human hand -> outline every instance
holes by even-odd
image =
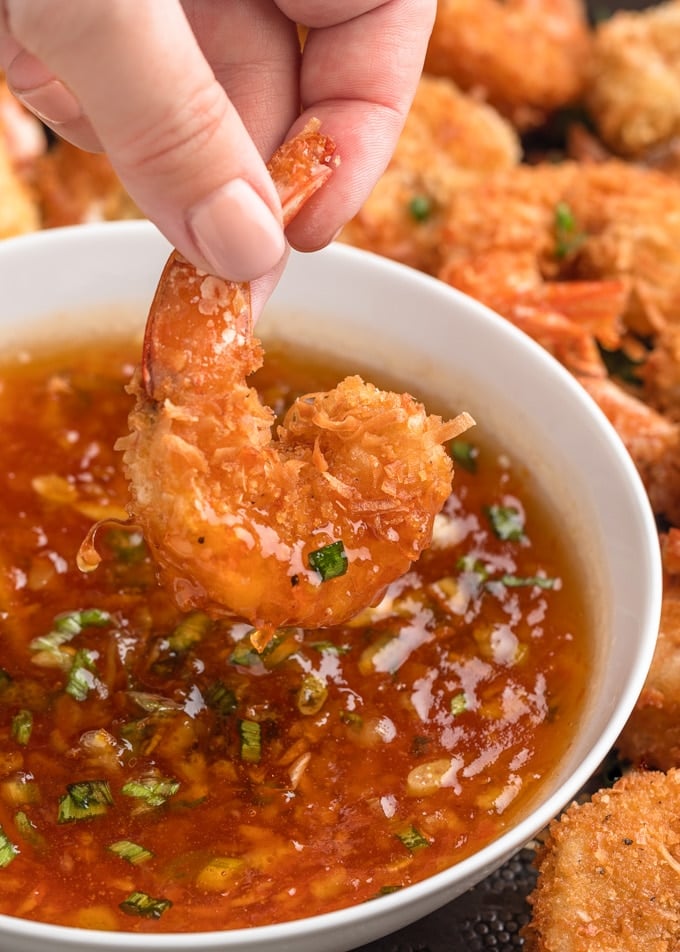
[[[360,207],[389,160],[418,81],[436,9],[435,0],[119,0],[5,0],[0,5],[0,64],[14,93],[56,133],[88,151],[106,151],[124,186],[140,208],[181,252],[197,266],[227,278],[246,281],[268,273],[270,287],[286,255],[280,205],[264,163],[276,147],[315,115],[336,143],[341,162],[331,179],[286,231],[291,245],[306,252],[325,246]],[[310,30],[301,55],[296,23],[304,23]]]

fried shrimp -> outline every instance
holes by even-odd
[[[617,746],[620,756],[635,765],[661,769],[680,768],[680,530],[672,528],[661,536],[661,544],[664,572],[663,598],[659,634],[653,660],[642,691],[633,711],[618,740]]]
[[[131,434],[119,441],[131,490],[130,515],[142,528],[162,579],[181,609],[200,608],[213,614],[243,617],[267,636],[280,626],[320,627],[341,622],[381,597],[387,585],[403,573],[431,539],[434,518],[450,492],[452,468],[444,443],[472,424],[466,413],[449,422],[428,414],[412,397],[382,391],[354,375],[329,392],[308,394],[294,402],[272,440],[273,411],[264,405],[245,379],[262,364],[262,347],[253,335],[248,285],[230,283],[198,271],[175,252],[163,272],[147,325],[142,366],[131,387],[138,400],[130,418]],[[287,221],[331,173],[334,145],[312,125],[278,151],[270,165]]]
[[[521,158],[521,146],[515,130],[491,107],[460,91],[453,82],[445,78],[422,76],[413,103],[389,166],[358,213],[345,227],[339,237],[342,241],[377,253],[432,274],[436,272],[441,262],[442,245],[441,234],[453,193],[480,175],[515,167]]]
[[[451,77],[462,89],[474,91],[476,95],[492,104],[520,130],[539,126],[554,110],[578,100],[585,84],[585,65],[590,47],[591,37],[582,0],[440,0],[425,63],[425,72]]]
[[[604,142],[619,155],[641,159],[650,150],[669,144],[680,135],[680,1],[670,0],[642,11],[619,11],[596,27],[584,102]]]
[[[656,334],[665,323],[677,321],[680,308],[680,183],[662,173],[613,160],[597,164],[564,163],[521,166],[514,171],[491,175],[459,191],[453,197],[442,236],[447,251],[438,277],[467,291],[461,279],[467,269],[481,267],[487,254],[507,253],[506,266],[511,266],[510,256],[515,255],[525,272],[528,256],[543,280],[626,281],[629,291],[623,316],[626,328],[644,336]]]
[[[527,952],[675,952],[680,946],[680,771],[672,770],[667,773],[634,771],[617,782],[612,788],[599,790],[585,805],[573,805],[553,824],[537,859],[539,872],[537,887],[528,899],[533,909],[533,920],[524,930]]]

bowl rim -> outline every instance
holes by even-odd
[[[642,636],[623,696],[634,699],[627,709],[621,702],[583,761],[548,798],[533,808],[528,816],[473,855],[421,881],[379,898],[379,903],[364,903],[306,918],[247,928],[214,930],[203,932],[106,932],[34,921],[0,914],[0,937],[30,938],[36,941],[60,941],[65,947],[122,950],[128,945],[150,950],[179,950],[191,945],[199,952],[228,947],[239,948],[294,949],[301,939],[313,935],[320,938],[341,931],[357,933],[347,941],[360,944],[378,933],[361,931],[370,922],[381,920],[392,922],[383,935],[447,903],[452,885],[463,877],[477,882],[499,865],[499,857],[508,858],[523,847],[577,795],[612,748],[644,683],[652,659],[661,610],[662,576],[657,532],[647,494],[634,463],[608,419],[572,375],[538,344],[493,311],[433,277],[367,251],[336,242],[316,254],[343,267],[372,268],[380,280],[415,281],[426,295],[444,295],[455,307],[475,310],[475,317],[512,346],[522,345],[534,362],[547,368],[572,399],[593,416],[638,508],[638,533],[643,547],[638,554],[647,578],[648,590],[644,613],[637,621]],[[0,260],[43,246],[48,249],[58,243],[71,248],[115,235],[115,242],[139,242],[143,248],[166,241],[152,224],[144,220],[85,224],[36,232],[0,242]],[[416,906],[420,910],[415,917],[407,912]],[[292,258],[311,258],[293,251]]]

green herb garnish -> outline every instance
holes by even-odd
[[[33,716],[31,711],[26,709],[22,709],[12,718],[11,727],[12,737],[21,745],[27,745],[31,735],[33,724]]]
[[[85,629],[91,627],[104,627],[112,622],[112,617],[108,612],[97,609],[86,609],[62,614],[55,617],[53,627],[50,632],[31,641],[30,646],[32,650],[53,650],[70,641]]]
[[[160,898],[154,898],[143,892],[136,891],[130,894],[124,901],[119,904],[119,908],[125,913],[129,915],[134,915],[147,918],[159,919],[165,911],[169,909],[172,905],[171,900]]]
[[[14,860],[19,851],[18,847],[13,844],[9,839],[0,825],[0,868],[6,868]]]
[[[168,638],[168,645],[171,651],[179,653],[186,652],[189,648],[202,639],[212,626],[212,621],[206,614],[197,611],[186,615],[178,624]]]
[[[406,829],[395,833],[397,837],[410,852],[413,852],[430,845],[429,842],[413,824]]]
[[[240,751],[242,760],[249,763],[255,763],[259,762],[261,755],[261,725],[257,721],[243,719],[239,723],[239,732],[241,743]]]
[[[226,686],[223,681],[217,680],[204,692],[204,699],[207,706],[214,711],[219,717],[225,717],[231,714],[236,710],[237,704],[237,699],[234,691]]]
[[[95,653],[87,649],[79,649],[74,656],[68,676],[65,691],[76,700],[81,702],[85,700],[90,691],[99,684],[97,668],[94,662]]]
[[[506,541],[520,541],[524,536],[524,517],[520,510],[513,506],[505,506],[494,504],[484,508],[495,535],[500,539]]]
[[[641,381],[638,370],[643,364],[644,360],[636,360],[630,357],[623,349],[611,350],[606,349],[602,345],[598,345],[598,349],[602,358],[609,375],[617,378],[625,383],[637,386],[641,386]]]
[[[450,711],[453,716],[457,716],[467,710],[467,703],[465,694],[462,691],[451,698],[450,705]]]
[[[24,811],[18,811],[15,815],[14,820],[16,828],[19,833],[30,845],[36,849],[44,849],[47,845],[44,837],[40,834],[35,826]]]
[[[133,865],[138,865],[147,861],[152,858],[154,854],[145,848],[128,840],[120,840],[109,845],[107,849]]]
[[[330,579],[344,575],[347,571],[349,563],[344,548],[343,540],[339,540],[309,553],[309,565],[320,575],[322,582]]]
[[[123,786],[121,791],[123,795],[141,800],[149,807],[158,807],[165,803],[167,799],[176,793],[180,785],[178,781],[167,778],[146,778],[139,780],[130,780]]]
[[[449,451],[453,461],[472,474],[477,471],[477,465],[478,449],[471,443],[467,441],[459,439],[455,439],[449,442]]]
[[[555,209],[554,225],[555,239],[555,256],[559,259],[564,259],[576,251],[585,241],[587,236],[579,227],[570,206],[564,202],[559,202]]]
[[[413,197],[409,203],[408,208],[410,216],[417,222],[424,222],[431,216],[433,209],[433,203],[430,197],[423,195],[418,195]]]
[[[67,792],[59,801],[57,822],[62,823],[90,819],[105,814],[114,801],[107,780],[94,780],[73,783],[67,786]]]
[[[531,587],[535,586],[544,589],[551,589],[555,587],[557,580],[554,578],[550,578],[543,576],[530,576],[522,577],[509,574],[505,574],[496,581],[508,587]]]

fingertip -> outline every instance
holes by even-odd
[[[188,231],[201,258],[207,262],[210,271],[226,279],[238,281],[250,281],[268,273],[279,263],[285,254],[286,242],[281,223],[255,189],[244,178],[236,178],[217,189],[190,210],[187,217]]]

